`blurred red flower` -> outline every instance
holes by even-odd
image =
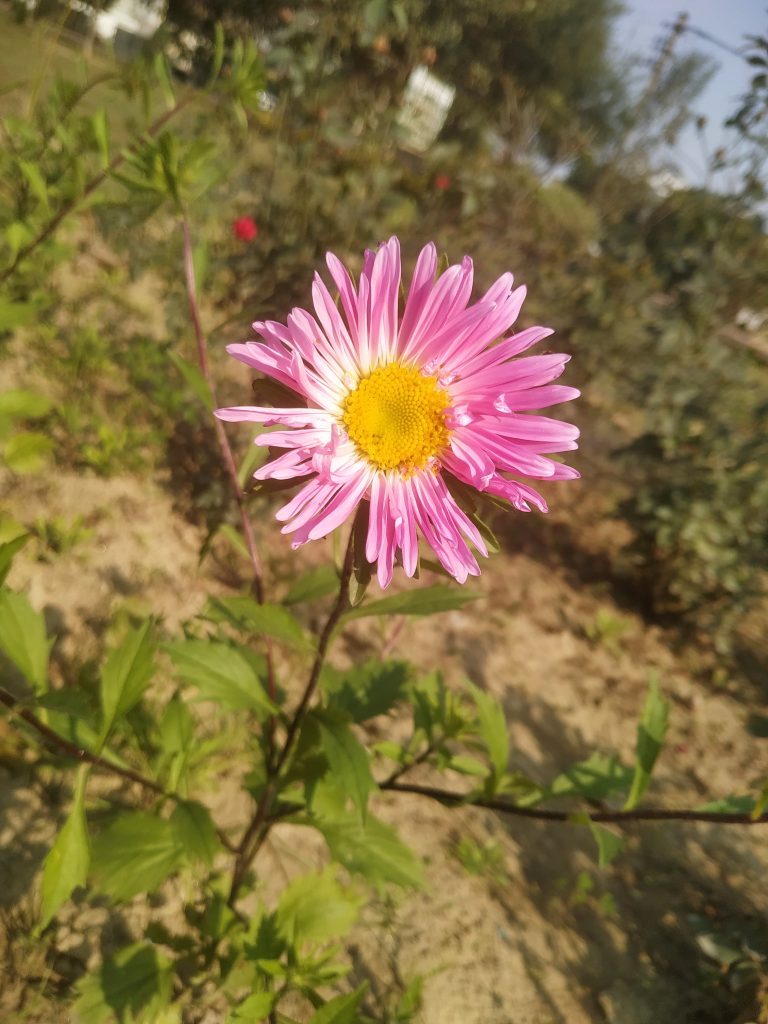
[[[245,216],[237,219],[233,222],[232,227],[233,235],[238,239],[245,242],[253,241],[258,236],[258,226],[252,217]]]
[[[435,187],[439,190],[444,191],[448,189],[451,185],[451,181],[450,177],[446,174],[438,174],[435,179]]]

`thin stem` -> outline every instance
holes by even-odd
[[[172,800],[177,803],[184,799],[177,794],[166,790],[157,782],[131,769],[120,766],[73,743],[52,729],[26,708],[20,706],[16,698],[3,688],[0,688],[0,702],[10,709],[12,713],[30,725],[44,740],[48,746],[81,763],[86,763],[105,770],[126,780],[137,784],[159,796]],[[224,833],[217,829],[217,834],[224,847],[234,852],[235,846]]]
[[[230,907],[235,901],[245,873],[266,838],[273,823],[270,816],[280,774],[292,753],[311,700],[317,687],[327,651],[334,631],[349,602],[349,585],[352,573],[355,524],[352,524],[340,578],[338,595],[321,633],[311,671],[300,701],[289,724],[284,742],[251,820],[238,846],[229,898]]]
[[[393,784],[412,768],[424,763],[436,749],[434,743],[429,743],[421,752],[418,756],[406,764],[401,766],[392,772],[383,782],[379,783],[379,789],[392,788]]]
[[[250,518],[246,506],[233,454],[222,422],[214,416],[214,428],[232,494],[238,509],[242,531],[248,552],[252,570],[252,585],[254,596],[259,604],[264,604],[263,570]],[[198,365],[210,391],[214,404],[216,404],[215,389],[208,359],[206,338],[203,330],[198,301],[190,226],[185,216],[182,223],[185,282],[190,313],[196,340]],[[267,669],[267,689],[271,702],[276,703],[277,689],[270,639],[264,637]],[[267,764],[271,765],[274,755],[274,736],[276,725],[274,716],[270,716],[266,728],[267,752]]]
[[[449,806],[475,806],[514,816],[554,822],[570,822],[579,811],[563,811],[517,806],[498,798],[475,797],[434,787],[405,783],[385,781],[378,786],[382,790],[421,796]],[[685,809],[646,808],[626,811],[614,811],[600,810],[587,812],[591,821],[598,823],[613,823],[617,824],[648,821],[664,821],[705,822],[721,824],[755,825],[768,823],[768,811],[756,818],[747,813],[704,811]]]
[[[10,265],[0,275],[0,283],[6,281],[32,252],[52,235],[63,221],[72,213],[116,171],[126,160],[129,154],[139,148],[140,142],[117,154],[104,169],[89,180],[81,193],[64,204],[54,216],[29,243],[19,249]],[[182,109],[190,102],[191,97],[187,96],[181,99],[171,108],[155,120],[145,134],[154,137]]]

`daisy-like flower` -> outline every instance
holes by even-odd
[[[357,288],[343,264],[329,252],[326,263],[340,299],[339,306],[318,274],[312,286],[314,315],[297,307],[285,323],[258,320],[252,327],[264,339],[228,346],[229,354],[294,392],[297,401],[292,408],[245,406],[217,410],[221,420],[254,422],[283,428],[258,435],[254,443],[286,450],[254,473],[258,480],[300,481],[302,489],[276,513],[296,547],[329,534],[352,515],[363,501],[370,503],[365,558],[376,565],[380,586],[388,586],[398,556],[408,577],[417,571],[419,534],[430,545],[443,567],[460,582],[480,572],[474,552],[488,553],[477,524],[454,496],[469,487],[524,511],[548,511],[544,498],[522,478],[561,480],[577,478],[577,471],[546,456],[576,448],[577,427],[555,419],[527,413],[578,397],[576,388],[555,384],[570,357],[561,353],[516,357],[554,332],[538,325],[510,335],[527,290],[513,287],[513,274],[503,273],[480,300],[470,305],[474,266],[468,257],[436,278],[438,258],[434,244],[427,244],[418,258],[401,318],[398,313],[401,272],[399,241],[393,237],[375,252],[367,250]]]

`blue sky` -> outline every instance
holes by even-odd
[[[655,41],[668,31],[667,27],[681,11],[688,11],[690,26],[715,37],[734,49],[742,48],[746,34],[764,34],[768,29],[768,0],[687,0],[625,0],[627,10],[616,22],[616,42],[620,49],[649,56],[653,54]],[[697,112],[707,115],[706,143],[709,153],[728,142],[728,133],[721,127],[724,120],[735,111],[738,99],[746,90],[750,77],[754,72],[744,60],[687,31],[680,42],[679,51],[698,50],[717,61],[718,69],[695,105]],[[694,129],[685,132],[671,154],[681,173],[693,183],[704,183],[706,176],[706,162],[699,139]]]

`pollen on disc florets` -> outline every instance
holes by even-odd
[[[420,370],[394,362],[378,368],[361,380],[356,388],[348,394],[343,404],[343,423],[350,438],[367,460],[381,470],[401,469],[404,473],[423,468],[448,444],[449,432],[446,422],[449,400],[445,391],[440,388],[436,377],[423,374]]]

